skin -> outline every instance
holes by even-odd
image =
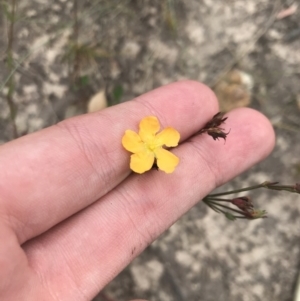
[[[246,170],[267,156],[274,147],[274,132],[268,120],[258,112],[248,108],[238,109],[228,113],[225,130],[232,129],[226,141],[215,141],[206,134],[187,139],[202,127],[218,110],[217,100],[212,91],[198,82],[182,81],[154,90],[131,101],[94,113],[72,118],[45,129],[0,146],[0,300],[15,300],[70,300],[75,301],[90,300],[110,281],[154,240],[208,193]],[[129,153],[121,146],[121,139],[126,129],[137,130],[140,119],[150,115],[157,116],[163,128],[170,125],[181,133],[181,144],[171,151],[181,159],[174,173],[168,174],[154,170],[141,175],[131,173],[129,169]]]

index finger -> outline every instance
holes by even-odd
[[[210,89],[200,83],[189,81],[185,81],[172,84],[155,90],[137,98],[133,101],[109,108],[97,113],[80,116],[6,144],[0,148],[0,164],[2,168],[0,172],[0,212],[4,213],[6,219],[17,234],[20,244],[25,241],[42,233],[61,221],[88,206],[110,191],[129,175],[129,154],[122,148],[121,139],[126,129],[136,129],[139,122],[144,116],[155,115],[160,120],[162,127],[171,126],[178,130],[181,134],[181,140],[184,140],[204,125],[218,110],[217,101]]]

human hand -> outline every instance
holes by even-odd
[[[201,128],[218,110],[217,100],[211,91],[202,84],[190,81],[185,81],[172,84],[155,90],[128,102],[94,113],[73,118],[43,130],[8,143],[0,147],[0,300],[41,300],[45,301],[64,300],[90,300],[129,263],[175,221],[212,190],[233,178],[267,156],[274,146],[274,132],[268,120],[258,112],[245,108],[231,111],[225,127],[231,130],[226,142],[217,142],[207,135],[195,136],[191,140],[184,142],[190,136]],[[171,151],[181,159],[173,174],[153,170],[141,175],[131,173],[129,169],[129,154],[120,143],[126,129],[136,129],[140,120],[149,115],[157,116],[162,126],[172,126],[181,133],[181,144]]]

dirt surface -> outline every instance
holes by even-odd
[[[23,0],[19,2],[17,13],[19,17],[14,29],[13,67],[8,67],[7,48],[8,44],[7,33],[9,22],[4,13],[0,13],[0,89],[0,142],[4,143],[14,138],[7,97],[10,73],[15,87],[12,96],[17,111],[15,121],[18,135],[25,135],[77,114],[85,113],[88,99],[100,90],[105,88],[110,104],[131,99],[156,87],[182,79],[192,79],[204,82],[217,91],[223,110],[242,105],[248,105],[264,113],[273,123],[277,137],[276,148],[270,157],[227,185],[224,189],[252,185],[268,180],[292,183],[300,181],[300,1],[248,0],[184,0],[78,1],[78,36],[74,26],[73,1]],[[252,221],[230,221],[206,208],[201,202],[187,213],[120,274],[94,301],[112,300],[120,301],[141,298],[154,301],[213,300],[249,301],[260,300],[285,301],[292,300],[300,265],[300,196],[295,194],[273,193],[264,190],[251,195],[270,214],[267,219]],[[247,80],[232,81],[221,77],[233,69]],[[293,14],[282,19],[276,19],[277,13],[298,4],[298,8]],[[70,49],[75,42],[82,45],[80,55],[75,56]]]

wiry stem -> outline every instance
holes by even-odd
[[[14,30],[15,17],[16,9],[16,0],[12,0],[12,8],[10,20],[10,24],[8,32],[8,36],[7,57],[7,65],[10,73],[13,69],[13,52]],[[16,125],[15,121],[16,113],[16,107],[13,101],[12,97],[14,90],[14,80],[13,76],[11,76],[7,84],[8,88],[7,96],[6,97],[7,101],[10,111],[10,117],[13,130],[13,134],[14,138],[18,138],[18,134]]]
[[[256,185],[243,188],[229,191],[220,193],[213,194],[207,195],[210,197],[214,197],[226,195],[237,193],[241,192],[248,191],[260,188],[268,188],[268,185],[274,184],[275,183],[266,182]]]
[[[230,191],[208,195],[203,199],[204,203],[217,212],[222,213],[231,220],[233,220],[236,218],[243,218],[252,219],[263,218],[267,217],[267,213],[265,210],[261,210],[255,209],[251,200],[249,196],[244,196],[231,199],[227,199],[219,198],[221,196],[232,194],[262,188],[278,191],[285,191],[300,194],[300,182],[292,185],[282,185],[277,182],[264,181],[263,183],[256,185]],[[221,203],[221,202],[230,203],[235,206],[239,208],[240,210],[235,209]],[[222,208],[224,208],[230,211],[240,214],[242,216],[237,216],[233,215],[229,212],[225,212]]]
[[[80,64],[78,50],[79,31],[78,11],[78,0],[74,0],[73,15],[74,20],[73,31],[73,35],[74,53],[74,62],[72,76],[73,82],[76,79],[79,73]]]
[[[221,203],[217,203],[213,201],[209,200],[210,203],[216,206],[224,208],[228,210],[230,210],[237,213],[244,215],[246,213],[244,212],[243,211],[228,207],[228,206],[220,204]]]

